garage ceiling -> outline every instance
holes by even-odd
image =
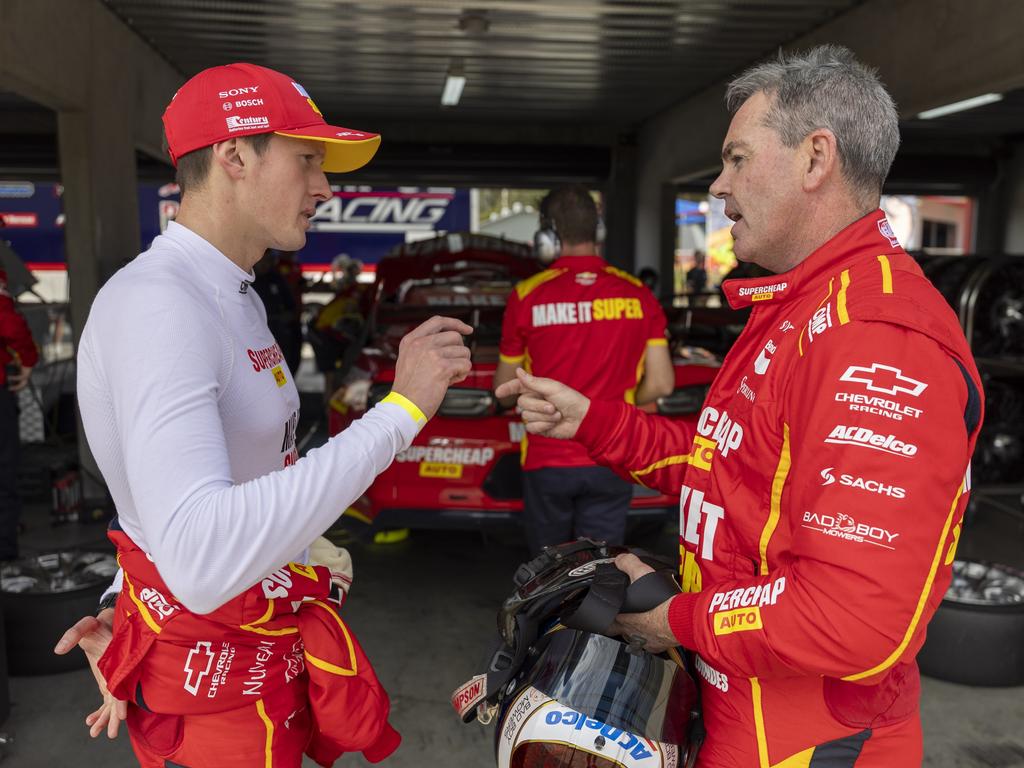
[[[244,60],[282,70],[301,81],[327,116],[340,120],[384,121],[494,121],[504,125],[554,121],[590,122],[625,131],[680,98],[701,90],[859,4],[860,0],[525,0],[407,2],[403,0],[339,2],[328,0],[103,0],[110,8],[186,77],[212,65]],[[439,106],[447,69],[460,59],[468,82],[458,107]]]
[[[410,2],[404,0],[101,0],[186,78],[214,64],[248,60],[286,71],[305,85],[330,120],[383,133],[386,141],[374,162],[349,178],[354,182],[546,186],[568,180],[604,185],[612,173],[613,147],[630,144],[637,126],[666,107],[722,81],[753,62],[863,3],[859,0],[485,0]],[[931,121],[908,120],[903,127],[904,143],[893,174],[911,189],[954,177],[971,186],[993,176],[992,165],[1006,139],[1024,136],[1024,90],[997,104]],[[54,113],[0,90],[0,176],[42,178],[57,176]],[[439,105],[445,74],[454,61],[460,61],[468,81],[460,105],[448,109]],[[145,177],[166,178],[171,170],[161,161],[140,156],[139,171]]]

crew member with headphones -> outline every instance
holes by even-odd
[[[594,200],[584,186],[572,185],[555,188],[540,204],[540,228],[535,237],[535,254],[550,267],[516,285],[508,299],[494,387],[514,378],[517,366],[537,375],[563,381],[591,398],[619,399],[640,405],[672,393],[675,378],[666,338],[666,318],[653,294],[636,278],[607,264],[597,250],[603,227]],[[531,554],[582,535],[622,544],[632,492],[632,484],[593,462],[578,443],[530,435],[523,439],[524,525]]]

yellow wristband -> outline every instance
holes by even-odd
[[[380,401],[383,403],[392,403],[397,405],[407,412],[413,419],[419,428],[426,424],[427,419],[421,410],[410,400],[399,393],[392,391]]]

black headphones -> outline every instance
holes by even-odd
[[[561,252],[561,241],[557,233],[554,221],[542,213],[540,219],[540,228],[534,233],[534,254],[543,264],[549,264],[558,258]]]
[[[561,241],[557,232],[554,220],[543,214],[540,214],[540,228],[534,233],[534,254],[543,264],[549,264],[558,258],[561,253]],[[603,217],[598,215],[595,236],[595,243],[604,243],[606,236],[606,229]]]

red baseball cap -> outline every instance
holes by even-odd
[[[370,161],[380,145],[381,135],[327,124],[319,110],[303,87],[286,75],[264,67],[246,63],[237,63],[206,69],[187,81],[176,93],[162,116],[171,159],[176,167],[178,158],[188,153],[234,137],[269,133],[324,142],[326,153],[322,168],[330,173],[356,170]]]

